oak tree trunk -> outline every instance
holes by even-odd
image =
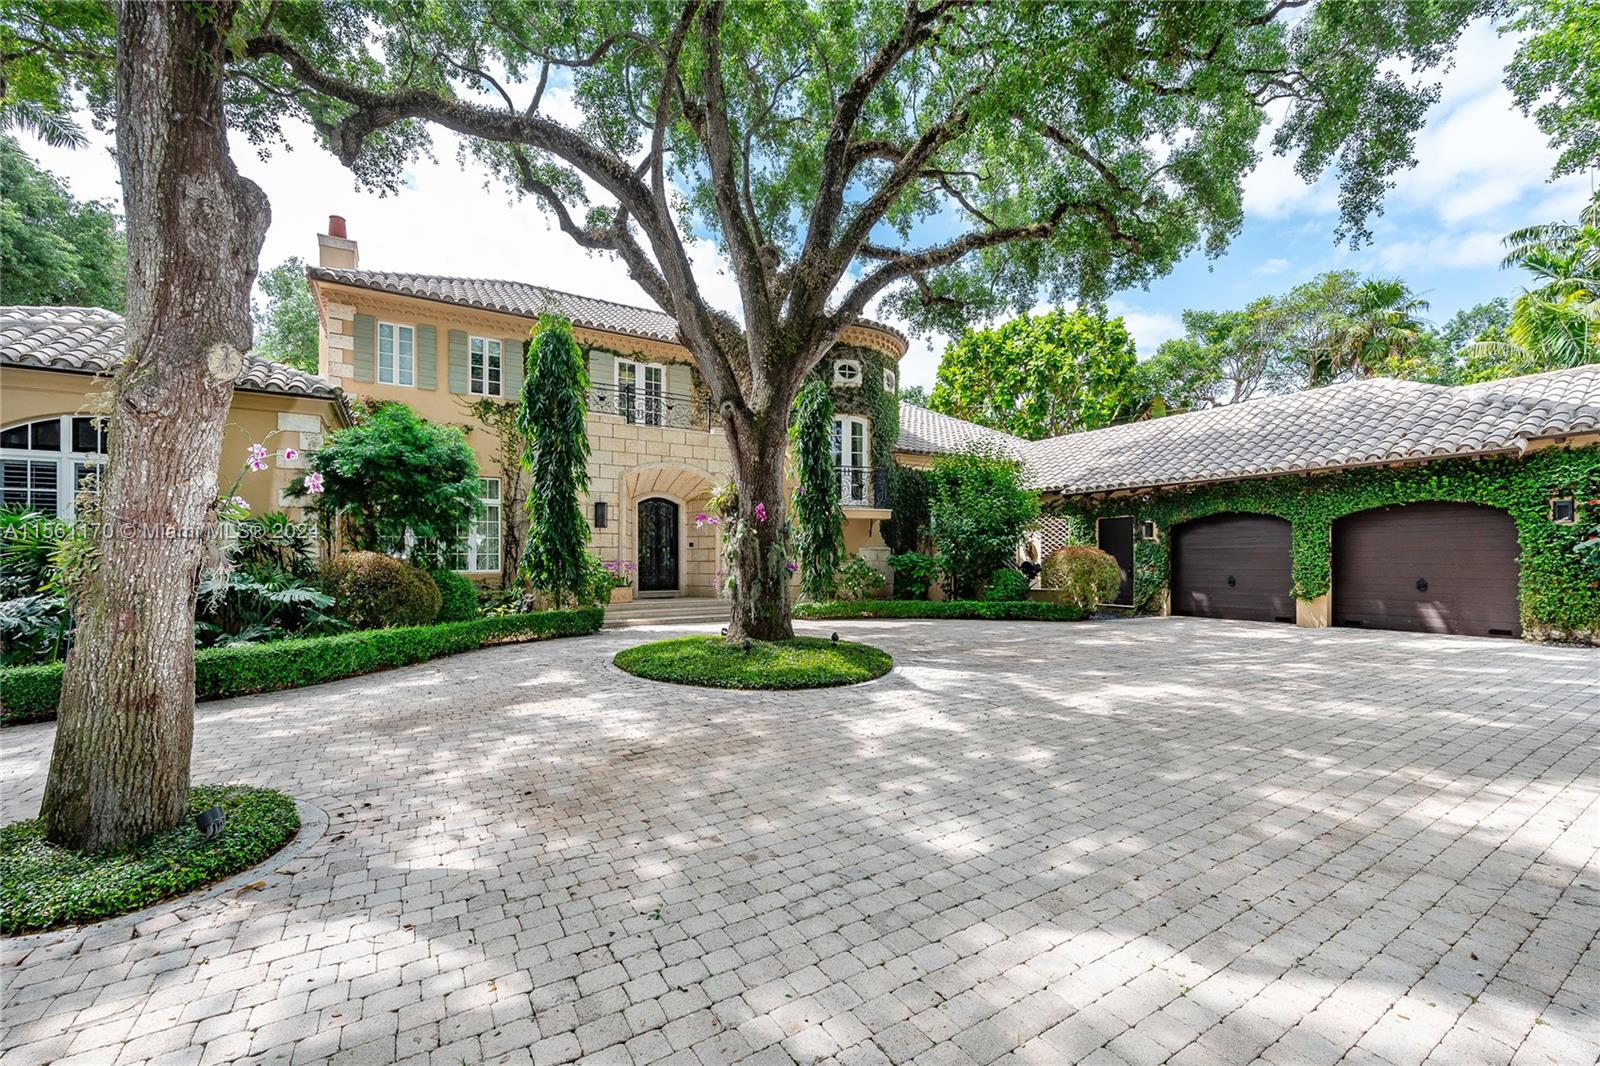
[[[729,639],[786,640],[793,637],[791,614],[787,545],[784,531],[787,520],[787,491],[785,481],[788,440],[788,417],[792,398],[784,397],[769,404],[765,413],[751,417],[729,416],[726,420],[741,521],[736,524],[729,562],[734,580]],[[756,504],[761,504],[766,516],[763,521],[756,517]]]
[[[237,373],[252,339],[249,299],[270,214],[262,190],[238,173],[229,157],[222,101],[224,41],[238,4],[142,3],[120,3],[117,14],[117,143],[128,229],[127,358],[114,381],[107,467],[101,479],[98,527],[92,532],[99,563],[77,590],[75,642],[66,662],[54,749],[41,812],[50,841],[87,852],[123,844],[175,826],[186,812],[194,710],[193,622],[198,571],[216,520],[220,448]]]

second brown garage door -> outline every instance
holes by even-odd
[[[1291,570],[1291,528],[1289,522],[1269,516],[1232,514],[1191,521],[1172,529],[1172,608],[1173,614],[1262,621],[1293,622],[1295,618]]]
[[[1516,526],[1506,512],[1488,507],[1454,503],[1420,503],[1355,513],[1335,522],[1333,537],[1333,616],[1336,625],[1412,631],[1510,637],[1520,635]]]

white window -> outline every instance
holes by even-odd
[[[846,506],[869,506],[873,479],[870,467],[870,442],[867,420],[854,416],[835,416],[832,429],[832,457],[840,479],[842,503]]]
[[[501,515],[500,478],[482,478],[481,486],[482,515],[473,522],[465,543],[450,561],[452,569],[470,572],[499,572],[501,568]]]
[[[841,359],[835,361],[833,365],[833,385],[844,387],[858,387],[861,380],[861,366],[858,361],[850,359]]]
[[[378,327],[378,382],[410,387],[414,385],[414,329],[410,326],[379,322]]]
[[[619,358],[616,362],[616,385],[618,412],[630,423],[658,426],[664,425],[667,407],[665,390],[666,370],[664,365]]]
[[[896,388],[896,377],[893,371],[886,368],[882,370],[882,383],[884,391],[893,394]]]
[[[101,468],[107,448],[103,418],[71,415],[53,417],[12,426],[0,431],[0,504],[24,507],[52,517],[69,518],[74,514],[74,498],[87,475]]]
[[[479,337],[472,337],[470,343],[470,370],[469,391],[474,394],[489,396],[500,396],[502,392],[501,378],[502,366],[502,341]]]

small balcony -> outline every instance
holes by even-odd
[[[621,416],[626,423],[645,426],[709,431],[713,424],[710,400],[633,385],[592,384],[589,390],[589,413]]]
[[[840,496],[842,507],[849,509],[889,509],[889,470],[885,467],[839,467],[837,471],[840,483]]]

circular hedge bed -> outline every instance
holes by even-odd
[[[54,846],[44,840],[42,823],[37,819],[12,823],[0,829],[0,934],[10,935],[96,921],[135,911],[204,886],[262,861],[291,840],[301,824],[292,798],[270,789],[231,785],[192,787],[188,814],[179,826],[123,849],[87,855]],[[194,825],[194,814],[217,805],[225,809],[227,821],[217,838],[207,841]]]
[[[854,684],[878,678],[892,669],[893,659],[886,653],[869,645],[804,636],[781,642],[751,641],[749,649],[716,636],[694,636],[650,642],[619,652],[614,658],[615,665],[631,674],[653,680],[706,687],[742,689],[806,689]]]

